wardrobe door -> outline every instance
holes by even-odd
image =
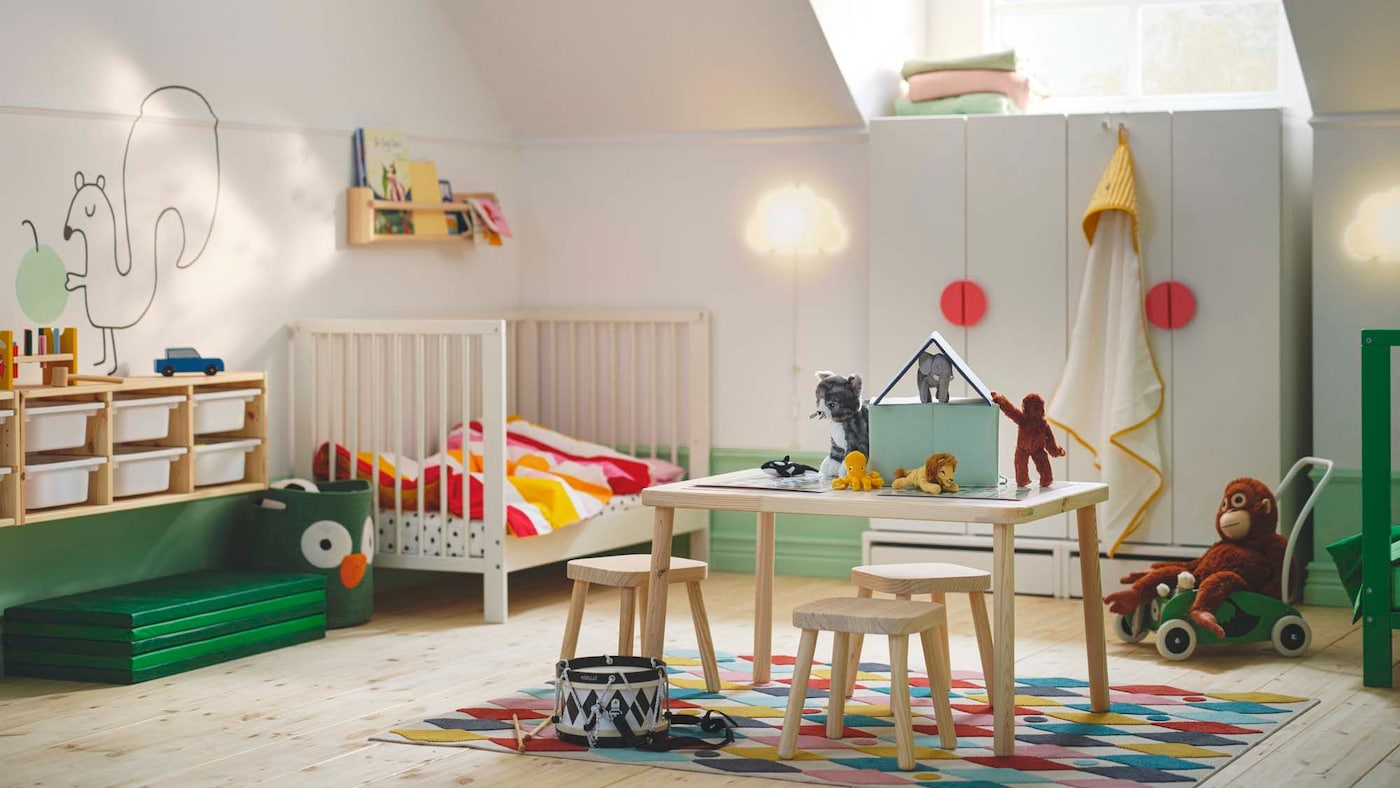
[[[1172,117],[1168,112],[1124,115],[1071,115],[1067,120],[1067,196],[1066,227],[1067,269],[1067,333],[1072,331],[1077,312],[1089,245],[1082,230],[1084,212],[1117,145],[1119,123],[1126,124],[1129,145],[1134,161],[1135,183],[1139,206],[1139,228],[1144,294],[1152,285],[1172,279]],[[1128,543],[1173,544],[1172,496],[1172,401],[1169,382],[1172,378],[1172,332],[1148,324],[1148,340],[1164,384],[1163,411],[1155,423],[1162,449],[1162,466],[1165,476],[1163,492],[1150,507],[1143,523],[1128,539]],[[1068,447],[1068,478],[1078,481],[1097,481],[1100,477],[1091,452],[1072,438]],[[1106,130],[1103,121],[1111,121]]]
[[[1049,400],[1059,382],[1066,356],[1066,228],[1066,129],[1064,116],[975,116],[968,119],[967,150],[967,276],[985,288],[989,307],[982,321],[968,329],[966,360],[988,387],[1018,403],[1025,394],[1035,392]],[[1000,468],[1014,485],[1015,425],[1003,418],[1000,427]],[[1020,535],[1066,537],[1067,517],[1056,516],[1017,528]],[[1051,460],[1056,479],[1066,479],[1065,459]],[[971,533],[990,532],[990,526],[972,524]],[[1063,445],[1068,436],[1057,430],[1057,440]],[[1033,464],[1030,469],[1033,485],[1038,483]]]
[[[1254,476],[1274,485],[1280,474],[1280,115],[1276,109],[1178,113],[1173,115],[1173,253],[1175,277],[1195,291],[1197,316],[1173,335],[1171,396],[1174,400],[1173,422],[1175,538],[1178,544],[1203,545],[1216,541],[1214,518],[1223,488],[1233,477]]]
[[[898,372],[934,329],[940,331],[961,355],[966,353],[965,331],[948,323],[939,309],[940,294],[949,283],[965,276],[964,152],[966,123],[962,117],[875,119],[870,124],[870,184],[869,365],[864,396],[873,399]],[[961,523],[919,524],[918,530],[962,534],[966,527]],[[915,375],[912,371],[891,394],[895,396],[917,395]],[[956,397],[967,394],[960,377],[951,390]]]

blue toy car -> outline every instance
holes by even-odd
[[[155,371],[164,376],[169,377],[177,372],[188,373],[195,373],[202,372],[206,375],[212,376],[219,372],[225,371],[223,359],[207,357],[202,357],[196,349],[191,347],[166,348],[165,357],[156,359],[154,365]]]

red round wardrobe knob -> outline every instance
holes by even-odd
[[[1196,307],[1194,295],[1190,288],[1176,280],[1159,283],[1150,288],[1145,298],[1145,308],[1147,319],[1155,326],[1169,330],[1183,327],[1193,318]]]
[[[963,326],[974,326],[985,316],[987,308],[987,296],[980,286],[970,280],[957,280],[948,285],[941,295],[940,304],[941,310],[945,318],[954,325]]]

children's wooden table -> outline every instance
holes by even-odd
[[[1014,755],[1014,542],[1016,525],[1075,510],[1077,520],[1091,707],[1096,713],[1109,711],[1104,614],[1098,557],[1099,550],[1095,504],[1108,499],[1108,485],[1096,483],[1063,483],[1045,491],[1031,490],[1023,500],[992,500],[881,495],[877,492],[830,491],[821,493],[709,487],[753,475],[750,470],[648,488],[642,492],[642,502],[655,508],[649,595],[643,649],[645,656],[661,657],[665,634],[668,584],[666,580],[675,508],[756,512],[758,528],[755,573],[754,682],[761,683],[770,679],[775,514],[800,514],[993,524],[994,675],[989,678],[994,704],[994,754]]]

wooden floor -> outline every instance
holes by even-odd
[[[769,781],[445,748],[369,742],[370,734],[549,679],[568,605],[569,585],[558,566],[513,575],[511,620],[507,625],[483,626],[479,583],[462,576],[434,576],[430,585],[381,594],[372,623],[332,633],[328,639],[129,688],[12,678],[0,680],[0,786],[144,784],[191,786],[278,782],[289,785],[352,785],[387,781],[427,785],[631,786],[676,785],[715,786]],[[1348,611],[1311,607],[1305,614],[1314,631],[1314,647],[1305,658],[1283,659],[1263,645],[1202,652],[1186,663],[1163,662],[1149,642],[1129,646],[1110,638],[1110,678],[1113,683],[1163,683],[1214,691],[1264,690],[1319,698],[1322,703],[1216,775],[1208,785],[1400,785],[1400,691],[1362,689],[1360,679],[1360,630],[1350,625]],[[1084,675],[1080,609],[1077,601],[1019,597],[1017,675]],[[718,649],[747,653],[751,647],[752,577],[717,573],[706,582],[707,604]],[[804,599],[852,593],[844,581],[781,577],[776,582],[774,653],[794,654],[797,638],[786,611]],[[578,653],[614,651],[618,592],[604,590],[591,597]],[[968,610],[954,598],[949,606],[954,669],[979,670]],[[693,647],[684,594],[673,595],[667,637],[677,647]],[[866,654],[883,660],[879,639],[870,639]]]

